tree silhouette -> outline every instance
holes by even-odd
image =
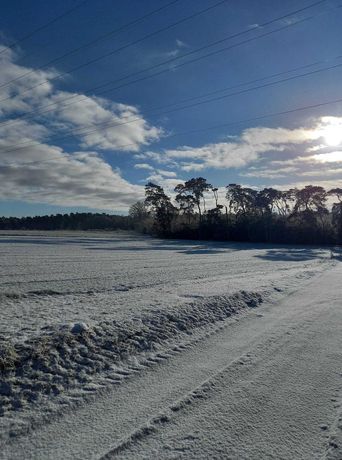
[[[250,188],[245,188],[240,185],[236,184],[230,184],[226,187],[227,191],[226,194],[226,198],[229,204],[230,213],[234,212],[233,213],[237,215],[242,215],[251,214],[256,211],[256,200],[258,195],[257,191]]]
[[[183,184],[178,184],[175,188],[175,192],[181,195],[187,195],[192,197],[194,203],[197,207],[199,216],[201,222],[202,219],[201,199],[203,202],[203,207],[205,211],[205,202],[204,193],[212,189],[212,185],[207,182],[207,180],[201,177],[197,178],[193,178],[187,181]]]
[[[337,203],[333,203],[332,210],[332,222],[336,229],[337,235],[337,240],[338,244],[342,244],[342,188],[333,188],[335,189],[331,189],[328,193],[329,196],[336,196],[336,197],[338,201]]]
[[[181,191],[176,195],[175,200],[178,204],[183,215],[187,216],[189,225],[191,222],[191,218],[194,213],[195,201],[193,196],[186,194]],[[177,186],[175,190],[180,190],[180,186]],[[183,188],[183,184],[178,184],[181,185]]]
[[[144,201],[139,201],[135,203],[129,208],[129,215],[132,219],[136,221],[140,221],[146,219],[149,215],[147,207]]]
[[[172,220],[177,210],[173,205],[169,197],[165,194],[164,189],[160,186],[151,182],[145,185],[145,196],[146,194],[145,202],[146,206],[151,209],[155,216],[155,227],[158,233],[166,236],[170,233]]]

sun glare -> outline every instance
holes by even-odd
[[[326,117],[325,122],[318,130],[319,136],[323,138],[327,146],[335,147],[342,144],[342,121],[339,119],[331,119],[330,117]]]
[[[326,128],[324,133],[323,135],[326,143],[330,146],[335,146],[339,145],[342,141],[342,127],[340,126],[331,126]]]

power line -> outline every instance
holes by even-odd
[[[251,31],[251,29],[246,29],[242,31],[188,52],[180,56],[163,61],[162,62],[120,78],[92,88],[88,90],[88,93],[100,89],[116,82],[119,82],[128,78],[157,68],[188,56],[214,46],[228,40],[247,33]],[[179,64],[172,69],[177,69],[192,63],[229,50],[242,45],[259,39],[272,34],[295,26],[305,21],[312,19],[314,16],[302,19],[265,33],[239,42],[227,47],[219,49],[185,62]],[[17,117],[17,119],[26,118],[31,118],[31,115],[47,113],[56,110],[46,108],[71,100],[78,99],[68,104],[64,104],[64,108],[70,106],[87,99],[88,96],[73,95],[62,99],[57,102],[50,103],[37,110],[32,111]],[[100,91],[96,94],[102,94],[116,90],[170,71],[171,69],[167,68],[151,75],[145,76],[129,82],[124,83],[118,86]],[[258,27],[264,27],[285,18],[304,10],[303,8],[266,22]],[[327,0],[322,0],[304,8],[307,9]],[[9,120],[2,123],[6,124],[15,122],[17,120]],[[6,98],[7,99],[0,100],[0,102],[10,99],[10,97]]]
[[[7,48],[12,48],[16,47],[16,46],[29,38],[30,38],[35,34],[49,27],[56,22],[61,19],[78,9],[85,4],[88,0],[84,0],[79,3],[73,7],[61,14],[55,17],[46,23],[23,36],[11,44],[6,47]],[[6,49],[0,51],[0,55],[6,52]]]
[[[214,125],[210,127],[191,130],[181,132],[168,136],[168,138],[184,135],[202,132],[224,127],[229,127],[237,125],[242,124],[258,121],[269,118],[276,117],[298,112],[303,111],[314,109],[322,107],[339,103],[342,103],[342,98],[332,100],[305,106],[303,106],[292,109],[260,115],[258,116],[232,122]],[[40,161],[35,161],[23,163],[21,164],[24,165],[39,163],[49,162],[52,160]],[[131,145],[135,145],[135,143],[128,143],[117,148],[123,148],[128,147]],[[2,167],[10,166],[12,165],[7,163],[2,165]],[[18,163],[13,163],[13,166],[18,166]],[[66,158],[70,158],[70,154],[69,156],[63,156]]]
[[[301,70],[322,64],[324,62],[333,61],[342,58],[342,55],[333,58],[326,61],[317,61],[313,63],[300,66],[287,70],[271,74],[267,76],[262,77],[242,83],[223,88],[217,89],[217,90],[183,99],[172,103],[162,107],[158,107],[155,109],[161,108],[165,108],[171,106],[176,105],[180,103],[187,102],[209,96],[215,94],[238,88],[246,86],[251,84],[256,83],[274,78],[279,76],[288,74],[296,71]],[[336,67],[334,66],[316,70],[311,73],[314,73],[325,71]],[[250,88],[243,90],[243,92],[252,90],[256,88]],[[306,74],[301,74],[303,75],[294,76],[294,78],[298,78],[303,76]],[[270,86],[274,84],[280,82],[270,82],[269,85]],[[232,95],[238,94],[237,92]]]
[[[298,75],[292,76],[273,82],[266,83],[258,86],[241,90],[221,96],[219,96],[203,101],[193,103],[165,111],[154,113],[154,115],[165,115],[179,111],[200,106],[206,104],[222,100],[234,96],[250,92],[297,79],[320,73],[324,71],[331,70],[342,67],[342,63],[316,70],[315,70]],[[112,128],[133,123],[134,122],[144,120],[144,117],[136,117],[120,123],[106,122],[97,124],[95,128],[89,130],[89,128],[79,128],[75,130],[71,130],[70,133],[62,136],[55,137],[51,137],[50,140],[63,140],[70,137],[77,136],[86,136],[95,132],[101,131],[101,129]],[[29,140],[24,142],[16,144],[10,149],[3,151],[3,153],[8,153],[42,144],[40,142],[32,144],[31,145]],[[195,98],[203,98],[214,93],[212,92],[199,96],[195,96]],[[160,106],[159,110],[165,108]],[[145,113],[151,113],[151,110]],[[221,91],[225,91],[228,89],[224,89]],[[20,145],[22,147],[15,148]]]
[[[185,66],[199,61],[207,58],[230,50],[239,46],[246,44],[273,34],[274,33],[284,30],[297,25],[306,21],[311,20],[314,16],[302,19],[296,22],[292,23],[271,31],[246,40],[242,41],[230,46],[223,48],[214,51],[177,65],[171,68],[173,71]],[[157,76],[170,71],[170,69],[164,69],[156,73],[131,81],[127,82],[115,87],[100,91],[96,94],[102,94],[114,91],[123,87]],[[119,81],[125,79],[133,75],[129,75],[116,81]],[[86,99],[87,98],[82,98],[74,102],[76,103]],[[62,102],[69,99],[69,98],[58,101]],[[68,107],[74,103],[63,106]],[[159,64],[154,67],[159,67]]]
[[[227,47],[222,48],[177,65],[169,69],[165,69],[151,75],[148,75],[138,79],[125,83],[121,85],[98,92],[98,94],[103,94],[148,79],[193,63],[230,50],[237,47],[254,41],[277,32],[284,30],[310,20],[316,17],[315,15],[308,17],[286,25],[255,37],[250,38]],[[167,60],[145,69],[122,77],[120,79],[111,81],[99,86],[91,88],[88,92],[97,90],[110,84],[124,80],[128,78],[159,67],[166,64],[169,64],[175,61],[217,45],[218,44],[236,37],[237,36],[251,31],[251,28],[245,31],[211,43],[202,47],[171,59]],[[61,100],[58,102],[62,102],[79,96],[72,96]],[[86,99],[85,97],[74,102],[79,102]],[[284,18],[278,18],[270,22],[274,22]],[[340,5],[335,8],[341,8],[342,5]],[[264,25],[260,25],[259,27],[264,27]],[[292,14],[286,15],[288,16],[293,15]]]
[[[284,110],[286,111],[275,112],[268,114],[261,115],[254,117],[233,122],[216,125],[206,128],[199,130],[193,130],[185,132],[177,133],[177,135],[189,134],[199,132],[215,129],[222,127],[234,126],[237,125],[261,120],[264,119],[278,116],[287,115],[293,113],[322,107],[342,102],[342,98],[338,98],[340,99],[336,99],[319,103],[306,106],[298,107],[294,109]]]
[[[152,114],[156,115],[165,115],[182,110],[225,99],[231,97],[278,84],[325,71],[341,67],[342,63],[332,66],[316,70],[303,74],[290,77],[284,79],[245,89],[226,95],[213,98],[203,101],[187,105],[177,108],[161,112],[162,113],[153,113],[152,109]],[[51,140],[60,140],[77,135],[87,135],[102,129],[110,128],[124,125],[143,120],[143,117],[137,117],[129,120],[130,117],[123,117],[128,119],[127,121],[118,123],[108,122],[96,124],[96,128],[89,130],[89,128],[79,128],[75,130],[71,130],[70,134],[59,137],[52,137]],[[213,93],[208,93],[200,96],[195,96],[195,98],[203,98]],[[25,145],[30,143],[28,142],[21,143],[14,145]],[[160,106],[159,110],[165,108]],[[145,113],[151,113],[151,110]],[[227,89],[221,90],[226,91]]]
[[[48,80],[44,80],[38,84],[24,90],[21,94],[25,93],[48,82],[50,82],[60,78],[61,77],[92,64],[126,49],[139,43],[149,38],[153,37],[182,23],[192,19],[213,9],[225,3],[230,0],[220,0],[219,2],[204,9],[192,14],[173,23],[165,27],[159,29],[146,35],[127,44],[113,50],[102,55],[92,59],[69,70],[61,73]],[[14,80],[11,80],[7,82],[4,84],[6,85],[10,84]],[[327,0],[320,0],[319,4],[320,3]],[[1,102],[8,99],[7,98],[0,101]]]
[[[17,77],[6,82],[1,85],[0,84],[0,88],[4,87],[29,75],[39,70],[42,70],[51,65],[71,55],[97,43],[110,37],[118,34],[122,32],[126,29],[150,17],[155,14],[160,12],[169,7],[179,2],[181,0],[174,0],[134,20],[129,22],[118,28],[113,29],[106,33],[87,43],[72,49],[60,56],[49,61],[43,65],[35,69],[22,74]]]

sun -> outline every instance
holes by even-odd
[[[317,134],[324,139],[326,145],[328,146],[335,147],[342,144],[342,123],[341,119],[337,119],[333,117],[323,117],[323,122],[319,129]]]
[[[323,134],[324,139],[327,145],[330,146],[337,146],[342,143],[342,126],[336,125],[335,126],[331,125],[333,126],[328,126],[324,129]]]

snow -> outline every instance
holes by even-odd
[[[312,275],[330,262],[330,251],[326,249],[297,247],[287,248],[262,245],[198,243],[175,241],[163,241],[126,234],[56,234],[45,233],[25,236],[19,233],[12,235],[0,235],[0,273],[1,333],[16,340],[37,334],[44,328],[67,323],[83,322],[89,325],[100,320],[127,319],[141,312],[178,306],[198,298],[238,292],[242,290],[261,291],[292,284],[295,280]]]
[[[70,325],[70,332],[74,334],[81,334],[90,330],[89,326],[83,322],[78,322],[80,323],[75,323]]]
[[[338,262],[331,260],[329,250],[315,248],[163,241],[126,234],[52,233],[21,234],[0,235],[1,279],[1,298],[0,365],[6,370],[0,385],[2,458],[98,458],[102,456],[129,458],[214,458],[229,452],[230,458],[318,458],[336,455],[339,444],[341,374],[337,371],[340,358],[341,293],[336,292],[341,273]]]

